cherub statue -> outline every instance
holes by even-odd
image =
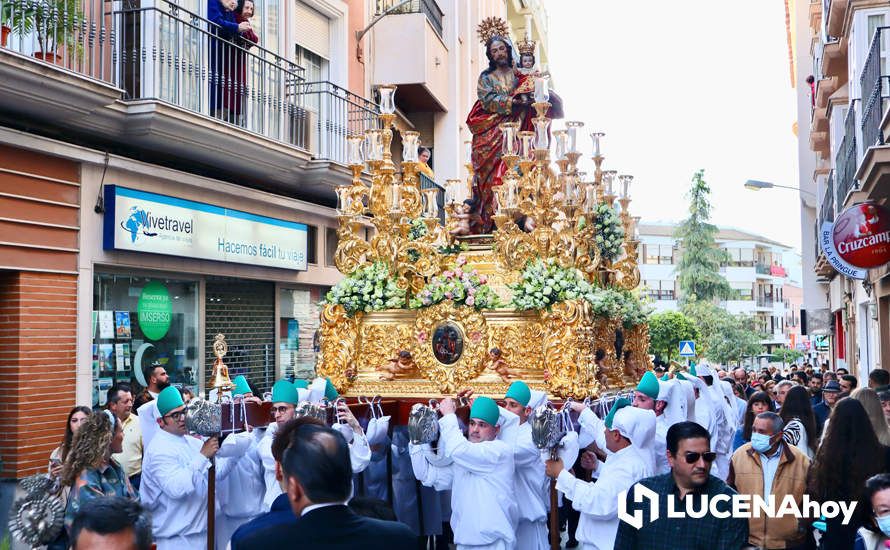
[[[510,370],[506,361],[503,357],[500,349],[495,347],[490,350],[489,353],[490,360],[488,363],[486,368],[496,372],[504,382],[509,382],[516,375]]]
[[[470,224],[473,215],[471,212],[473,207],[473,203],[472,199],[467,199],[460,205],[456,207],[454,217],[455,221],[453,227],[449,232],[453,236],[460,236],[469,235],[471,231]]]
[[[410,352],[403,350],[398,352],[397,356],[389,360],[387,364],[381,366],[379,370],[383,371],[381,375],[381,379],[386,380],[394,380],[397,375],[407,373],[416,369],[416,365]]]

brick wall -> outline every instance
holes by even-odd
[[[0,272],[0,456],[3,460],[2,477],[20,478],[44,469],[52,449],[60,443],[67,414],[75,400],[76,298],[77,275],[31,272]]]
[[[49,454],[62,438],[67,413],[75,403],[77,263],[79,246],[80,168],[76,162],[0,144],[0,457],[3,461],[2,477],[20,478],[45,469]]]

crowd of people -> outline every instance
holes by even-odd
[[[56,479],[65,509],[65,530],[51,548],[87,548],[125,539],[128,548],[199,548],[207,546],[209,469],[215,469],[215,548],[438,548],[549,549],[552,479],[555,485],[557,528],[568,549],[664,549],[809,548],[873,550],[890,547],[890,372],[874,370],[863,389],[850,374],[794,365],[790,369],[730,370],[702,363],[691,367],[645,371],[635,389],[600,412],[588,402],[569,403],[573,424],[554,451],[535,446],[530,419],[547,397],[517,379],[503,396],[473,396],[469,389],[439,402],[439,438],[434,444],[411,444],[405,426],[389,426],[389,418],[377,413],[359,421],[328,380],[278,380],[271,390],[273,423],[218,438],[189,435],[186,425],[186,402],[191,396],[170,385],[162,366],[154,365],[144,372],[148,387],[136,396],[140,404],[135,415],[133,391],[122,383],[108,390],[107,410],[72,409],[62,443],[51,455],[48,473]],[[724,500],[727,513],[734,494],[767,498],[857,503],[849,516],[799,518],[789,514],[732,517],[728,513],[668,514],[668,501],[688,502],[706,496]],[[263,396],[241,375],[231,393],[234,401],[260,402]],[[335,420],[331,426],[311,414],[299,414],[306,403],[333,403]],[[637,485],[660,497],[658,508],[651,508],[634,494]],[[639,526],[618,519],[620,507],[643,520]]]

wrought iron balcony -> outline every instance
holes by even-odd
[[[381,15],[390,10],[387,14],[423,13],[436,32],[441,38],[443,29],[443,12],[434,0],[376,0],[376,14]]]
[[[151,101],[169,105],[190,113],[201,115],[271,140],[312,152],[315,158],[345,163],[345,138],[348,133],[359,133],[377,125],[376,105],[329,82],[305,82],[301,66],[239,36],[233,36],[211,21],[170,1],[158,0],[152,5],[126,0],[110,9],[111,4],[73,0],[0,0],[0,19],[3,23],[3,48],[116,87],[123,91],[120,99],[129,104]]]
[[[875,31],[868,54],[860,76],[860,82],[862,93],[862,117],[861,124],[863,149],[866,150],[870,147],[884,144],[884,138],[881,128],[881,121],[887,96],[887,75],[882,74],[882,56],[881,52],[883,43],[887,41],[888,32],[890,27],[878,27]]]
[[[850,103],[844,122],[844,136],[839,147],[835,161],[835,187],[836,195],[834,199],[839,208],[843,206],[848,192],[856,186],[857,150],[856,99]]]

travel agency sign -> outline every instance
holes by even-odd
[[[104,246],[105,250],[124,250],[300,270],[307,270],[307,226],[303,224],[254,214],[174,197],[112,185],[105,187]]]
[[[820,232],[820,245],[828,261],[836,271],[850,278],[863,280],[867,278],[867,269],[881,266],[890,261],[890,212],[882,206],[872,202],[865,202],[850,207],[839,214],[834,222],[823,222]]]

